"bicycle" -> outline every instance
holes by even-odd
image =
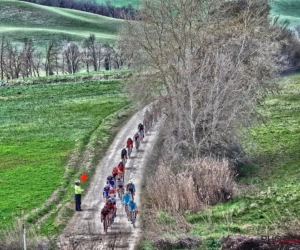
[[[122,198],[122,197],[124,194],[124,187],[120,188],[118,188],[117,192],[118,190],[118,196],[121,200]]]
[[[123,156],[122,159],[123,165],[125,166],[127,162],[127,156]]]
[[[137,211],[136,210],[132,210],[131,212],[130,210],[130,221],[131,221],[134,228],[135,228],[136,217]]]
[[[136,150],[138,151],[140,144],[139,138],[136,140],[135,141]]]
[[[130,213],[128,205],[123,203],[124,207],[125,205],[124,209],[125,207],[125,212],[128,220],[130,220]]]
[[[130,156],[132,152],[132,146],[127,147],[128,149],[128,156],[130,159]]]
[[[107,233],[108,227],[108,225],[107,216],[105,216],[102,222],[103,224],[103,228],[105,233]]]

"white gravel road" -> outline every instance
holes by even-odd
[[[128,137],[133,137],[137,129],[138,124],[142,121],[142,110],[133,116],[121,130],[118,134],[104,157],[98,165],[89,189],[82,197],[82,212],[76,212],[61,235],[61,249],[70,250],[80,249],[81,250],[90,249],[88,250],[113,249],[115,250],[120,249],[134,249],[139,239],[141,232],[141,226],[138,217],[135,229],[126,218],[125,213],[122,208],[121,201],[117,198],[117,209],[118,207],[117,217],[112,227],[108,229],[108,233],[104,234],[102,225],[100,219],[100,213],[101,209],[104,205],[104,200],[102,197],[102,192],[108,175],[111,174],[112,168],[120,162],[120,155],[122,148],[124,148]],[[146,158],[151,152],[158,136],[159,122],[148,131],[142,142],[138,152],[134,149],[129,160],[127,161],[125,173],[125,182],[132,179],[136,186],[136,193],[135,200],[139,207],[140,199],[141,183],[143,179]]]

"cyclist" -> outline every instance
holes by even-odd
[[[133,140],[129,137],[126,143],[126,147],[128,151],[128,157],[130,157],[133,147]]]
[[[113,221],[116,216],[116,213],[117,209],[116,202],[117,202],[115,197],[112,197],[108,199],[113,203],[111,204],[113,204],[115,209],[114,212],[112,219]]]
[[[134,200],[135,190],[136,192],[135,186],[132,180],[130,180],[127,184],[126,189],[131,195],[132,196],[132,200]]]
[[[132,200],[131,199],[128,205],[128,206],[130,213],[131,224],[135,224],[134,223],[136,219],[137,213],[138,212],[137,210],[137,206],[136,202],[135,202]]]
[[[132,201],[132,198],[128,191],[125,191],[125,193],[122,197],[122,203],[125,207],[125,211],[127,215],[128,217],[129,215],[128,205],[130,201],[131,199]]]
[[[144,125],[141,123],[140,122],[138,126],[138,130],[140,134],[141,136],[142,134],[142,136],[141,140],[144,136]]]
[[[115,181],[112,175],[109,175],[107,178],[107,184],[108,184],[112,187],[114,188],[115,186]]]
[[[108,194],[109,198],[117,197],[116,196],[116,191],[111,185],[110,187],[110,191],[109,189]]]
[[[101,222],[102,223],[105,221],[103,220],[107,220],[108,215],[109,217],[110,211],[110,210],[106,204],[102,209],[100,214]],[[108,226],[109,224],[109,219],[107,224]],[[105,231],[108,229],[104,228]]]
[[[116,182],[117,191],[119,198],[122,198],[122,196],[124,192],[124,182],[122,178],[120,177],[119,176]]]
[[[128,157],[127,156],[127,152],[126,148],[123,148],[121,152],[121,160],[122,160],[124,165],[125,165]]]
[[[119,172],[117,173],[119,173],[118,176],[119,177],[123,179],[125,179],[125,166],[121,160],[117,167]]]
[[[110,184],[106,184],[103,190],[103,198],[105,198],[106,203],[108,200],[109,194],[108,193],[110,190]]]
[[[140,138],[139,132],[136,132],[134,136],[133,137],[136,147],[136,148],[138,151]]]
[[[118,177],[119,172],[118,167],[114,167],[112,171],[112,175],[115,180],[116,180],[117,175]]]
[[[106,204],[106,205],[110,211],[110,213],[108,215],[108,225],[109,227],[113,218],[113,215],[116,214],[116,206],[112,203],[111,199],[108,199],[107,203]]]

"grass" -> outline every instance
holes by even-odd
[[[68,9],[44,6],[31,3],[12,0],[1,0],[0,5],[1,12],[0,19],[0,34],[15,42],[22,42],[23,39],[31,36],[36,43],[43,47],[52,38],[56,38],[60,41],[66,40],[80,42],[91,34],[95,34],[98,41],[112,43],[115,41],[117,34],[123,22],[122,20],[110,18],[85,12]]]
[[[131,5],[135,8],[139,8],[140,4],[141,1],[139,0],[110,0],[109,2],[113,5],[119,7]],[[107,1],[105,0],[96,0],[95,2],[99,3],[106,4]],[[84,0],[77,0],[79,2]]]
[[[287,19],[290,23],[289,28],[293,28],[298,25],[300,25],[300,2],[297,0],[275,0],[271,2],[271,8],[272,6],[271,14],[276,15],[280,15],[280,20],[283,21]]]
[[[280,94],[274,97],[271,97],[266,100],[260,111],[266,120],[266,125],[257,125],[251,129],[252,140],[244,143],[250,154],[267,159],[263,165],[259,166],[245,166],[244,171],[245,176],[238,179],[241,187],[245,187],[245,191],[240,193],[233,201],[215,206],[200,214],[193,214],[186,217],[187,221],[193,225],[192,234],[201,236],[205,238],[219,238],[223,236],[237,234],[258,235],[267,234],[272,235],[281,234],[284,230],[283,226],[284,222],[291,228],[295,221],[299,221],[300,193],[299,179],[300,177],[300,102],[300,74],[281,79],[280,83],[282,90]]]
[[[6,197],[0,200],[0,229],[11,223],[14,216],[29,212],[36,207],[41,206],[50,195],[60,186],[68,185],[63,177],[66,170],[65,166],[69,160],[70,155],[75,148],[88,144],[94,135],[94,131],[98,131],[97,136],[112,138],[108,127],[102,127],[102,123],[108,117],[128,104],[125,98],[125,94],[122,90],[122,84],[116,80],[105,81],[71,82],[55,84],[37,85],[8,86],[0,89],[0,153],[0,186],[0,197]],[[102,138],[98,137],[98,143],[101,143]],[[46,210],[52,209],[45,207]]]

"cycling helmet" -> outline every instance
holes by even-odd
[[[128,140],[131,140],[131,138],[128,138]]]
[[[80,184],[80,180],[78,179],[76,179],[75,182],[75,184]]]
[[[130,199],[130,203],[133,203],[135,201],[131,200]]]
[[[130,179],[128,183],[131,184],[134,182],[131,180]]]

